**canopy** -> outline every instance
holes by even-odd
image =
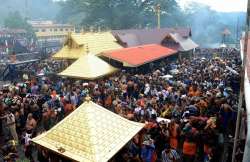
[[[114,37],[110,32],[102,32],[98,33],[74,33],[70,35],[69,36],[66,41],[65,45],[62,50],[61,50],[53,56],[53,58],[60,59],[75,59],[79,58],[82,54],[86,54],[89,52],[95,55],[99,54],[104,51],[109,50],[113,50],[123,48],[117,42],[117,41]]]
[[[144,64],[160,59],[174,54],[178,52],[174,50],[169,48],[164,47],[160,45],[155,44],[151,44],[149,45],[139,46],[135,47],[120,49],[121,50],[107,51],[102,53],[103,56],[122,62],[124,66],[135,67],[137,67]]]
[[[126,119],[90,101],[87,101],[84,103],[74,111],[55,126],[47,132],[36,137],[32,139],[33,142],[44,147],[49,149],[61,155],[69,158],[75,161],[84,162],[105,162],[112,158],[118,151],[122,148],[144,127],[144,124],[133,122]]]
[[[93,80],[106,75],[113,73],[118,70],[104,61],[98,57],[94,55],[90,54],[85,54],[87,55],[82,55],[79,59],[72,64],[66,69],[63,72],[59,73],[59,75],[74,78],[80,78],[84,79]]]
[[[170,35],[175,42],[179,43],[179,45],[180,45],[178,50],[181,51],[189,51],[193,49],[198,47],[198,46],[192,39],[188,38],[183,38],[180,34],[176,33],[172,34],[171,32]]]

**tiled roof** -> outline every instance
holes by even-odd
[[[113,73],[118,70],[104,61],[98,57],[94,55],[90,54],[85,54],[87,55],[83,55],[71,65],[69,67],[59,74],[60,75],[72,78],[78,78],[91,80],[99,78],[109,74]]]
[[[124,66],[130,66],[135,67],[154,61],[171,55],[177,53],[177,51],[173,50],[174,49],[167,48],[163,46],[155,44],[152,44],[148,45],[134,47],[126,48],[118,50],[108,51],[103,52],[102,55],[109,58],[122,62]]]
[[[191,29],[189,28],[163,28],[159,29],[138,29],[118,30],[113,30],[112,33],[118,40],[124,44],[125,44],[125,47],[130,47],[142,45],[151,44],[161,44],[164,39],[168,34],[173,33],[178,33],[183,37],[190,37],[191,35]]]
[[[188,51],[198,47],[198,45],[189,38],[185,38],[181,37],[178,33],[170,33],[169,35],[171,36],[173,40],[179,44],[179,49],[176,50],[180,51]]]
[[[55,59],[77,59],[82,55],[83,55],[85,51],[83,47],[71,48],[67,45],[65,46],[55,54],[52,57]]]
[[[66,44],[67,48],[71,48],[68,50],[72,49],[72,51],[76,48],[83,48],[83,50],[81,50],[73,52],[64,51],[63,53],[59,54],[55,54],[54,58],[58,58],[62,57],[62,59],[76,59],[80,57],[81,55],[86,54],[89,52],[92,54],[97,55],[104,51],[108,50],[121,49],[122,47],[123,46],[119,45],[113,35],[109,32],[102,32],[100,33],[74,33],[69,36],[67,42],[66,40]],[[72,46],[68,43],[71,41],[68,41],[69,39],[73,41],[77,46]],[[77,52],[81,52],[82,53],[77,53]]]
[[[144,124],[133,122],[123,118],[120,116],[88,100],[79,107],[68,116],[47,132],[31,140],[35,143],[51,150],[57,153],[67,157],[75,161],[84,162],[106,162],[111,158],[129,141],[143,128]]]

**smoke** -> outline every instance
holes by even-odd
[[[232,33],[226,39],[227,43],[239,43],[239,38],[245,22],[245,18],[246,14],[243,12],[230,12],[232,13],[224,12],[218,12],[213,10],[207,6],[202,4],[197,3],[193,3],[189,5],[187,6],[189,7],[184,8],[183,12],[186,14],[186,20],[187,26],[191,27],[192,29],[193,38],[196,42],[202,46],[218,47],[218,46],[222,41],[222,33],[225,28],[230,29],[228,30]]]
[[[0,21],[0,25],[2,24],[3,26],[3,20],[7,17],[10,12],[14,12],[16,11],[20,12],[23,17],[30,19],[54,19],[56,16],[60,8],[60,7],[58,3],[53,1],[54,0],[0,0],[1,5],[0,6],[0,16],[1,14]]]

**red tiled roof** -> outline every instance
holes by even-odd
[[[129,65],[135,67],[137,67],[144,64],[160,59],[174,54],[178,52],[177,51],[169,48],[164,47],[160,45],[154,44],[149,44],[151,45],[138,46],[129,48],[119,49],[120,50],[107,51],[102,54],[104,56],[118,61]]]

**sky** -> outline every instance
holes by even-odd
[[[217,11],[222,12],[234,12],[245,11],[246,13],[247,7],[247,0],[179,0],[180,4],[182,7],[192,1],[201,3],[209,5],[211,8]]]
[[[247,10],[247,1],[249,0],[178,0],[182,8],[184,6],[187,4],[192,1],[202,3],[208,5],[213,9],[220,12],[246,12]],[[62,1],[60,0],[53,0],[56,1]],[[143,1],[145,0],[141,0]]]

